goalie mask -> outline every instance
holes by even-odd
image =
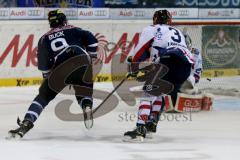
[[[61,26],[65,26],[67,24],[67,20],[66,16],[61,10],[57,9],[58,10],[53,10],[48,13],[48,20],[51,28],[56,28]]]
[[[165,10],[159,10],[155,12],[153,16],[153,23],[154,25],[159,24],[170,24],[172,20],[172,17],[169,11]]]

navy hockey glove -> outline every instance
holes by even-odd
[[[49,76],[51,72],[49,71],[45,71],[47,72],[42,72],[42,75],[44,79],[47,79]]]

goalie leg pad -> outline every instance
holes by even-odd
[[[178,112],[189,111],[200,111],[202,107],[202,101],[203,97],[200,93],[200,95],[191,95],[182,93],[178,93],[177,101],[175,106],[175,110]]]
[[[214,96],[212,94],[206,93],[208,94],[204,94],[203,99],[202,110],[207,111],[208,111],[212,110],[213,106],[213,104]]]
[[[174,107],[172,103],[171,96],[169,95],[165,96],[164,100],[165,102],[165,112],[171,113],[172,112],[180,112],[189,111],[194,112],[202,110],[207,111],[208,111],[212,110],[213,104],[213,95],[208,93],[206,94],[191,95],[182,93],[178,93],[177,101]]]

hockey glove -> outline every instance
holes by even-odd
[[[51,72],[49,71],[42,71],[42,75],[44,79],[47,79],[49,76]]]
[[[133,63],[133,59],[132,56],[130,56],[127,58],[128,68],[128,77],[131,77],[136,78],[139,71],[138,68],[138,64],[137,63]]]
[[[145,72],[141,71],[137,71],[133,72],[128,72],[128,77],[136,78],[138,81],[138,77],[139,78],[145,75]]]

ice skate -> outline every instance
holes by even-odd
[[[145,137],[146,137],[146,134],[147,130],[145,126],[146,125],[142,125],[138,124],[136,128],[137,129],[135,129],[132,131],[125,132],[124,135],[123,141],[126,142],[143,142]]]
[[[153,134],[156,133],[157,129],[157,122],[155,121],[149,121],[146,123],[146,127],[147,131],[146,134],[146,138],[152,139],[153,138]]]
[[[7,139],[19,139],[23,137],[29,130],[33,128],[33,126],[34,126],[32,122],[28,120],[23,120],[22,123],[18,117],[17,122],[17,123],[19,126],[20,127],[14,130],[10,130],[8,133],[8,135]]]
[[[87,129],[91,129],[93,126],[93,116],[92,105],[92,101],[89,99],[84,99],[82,103],[82,106],[84,118],[84,124]]]

